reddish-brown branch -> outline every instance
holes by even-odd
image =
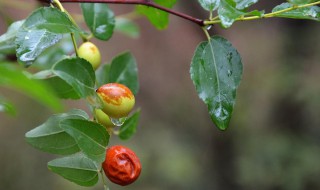
[[[162,6],[156,4],[149,0],[60,0],[61,3],[99,3],[118,4],[130,4],[143,5],[155,8],[169,13],[175,15],[179,17],[190,21],[200,26],[204,26],[204,21],[201,19],[196,18],[186,14],[172,10]]]

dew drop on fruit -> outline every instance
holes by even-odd
[[[120,118],[112,118],[110,117],[111,122],[116,126],[118,126],[118,127],[123,125],[126,119],[126,117]]]

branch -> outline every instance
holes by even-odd
[[[253,20],[265,18],[271,18],[277,16],[279,14],[284,13],[301,8],[309,7],[312,6],[320,4],[320,1],[317,1],[312,3],[301,5],[297,5],[281,10],[265,14],[261,16],[255,16],[241,17],[234,20],[237,21],[242,21]],[[221,23],[221,20],[215,19],[213,20],[204,21],[204,25],[211,25],[219,23]]]
[[[156,9],[164,11],[168,13],[190,21],[202,27],[203,25],[204,27],[204,20],[196,18],[186,14],[172,10],[162,6],[156,4],[149,0],[60,0],[61,3],[99,3],[118,4],[129,4],[144,5],[150,7],[156,8]]]

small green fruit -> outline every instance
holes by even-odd
[[[111,128],[115,127],[114,126],[110,119],[108,115],[104,113],[101,109],[95,109],[95,115],[98,122],[99,123],[101,124],[108,129]]]
[[[95,71],[100,65],[101,63],[101,55],[99,49],[98,50],[97,46],[90,42],[85,42],[79,47],[78,52],[78,56],[88,61],[92,66]]]
[[[110,117],[115,118],[119,118],[126,117],[130,112],[134,106],[135,102],[135,98],[133,94],[129,88],[121,84],[115,83],[110,83],[104,85],[99,88],[98,88],[96,92],[103,102],[103,106],[102,111]]]

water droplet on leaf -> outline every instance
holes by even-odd
[[[233,57],[232,52],[230,52],[227,54],[227,58],[230,63],[231,61],[231,60]]]
[[[214,111],[215,116],[221,120],[225,120],[227,119],[229,115],[228,111],[224,108],[220,106]]]

